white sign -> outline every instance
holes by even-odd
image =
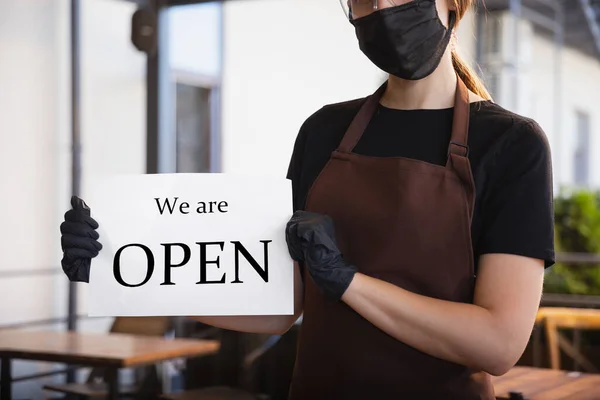
[[[285,237],[285,226],[292,214],[291,183],[286,179],[220,174],[155,174],[112,177],[95,184],[91,195],[86,201],[100,226],[98,231],[103,248],[98,256],[93,259],[90,276],[89,316],[168,316],[293,315],[293,262],[288,252]]]

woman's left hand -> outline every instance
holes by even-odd
[[[357,271],[356,267],[344,261],[335,239],[335,233],[333,221],[329,216],[305,211],[296,211],[288,223],[286,229],[286,239],[291,256],[297,261],[303,261],[314,282],[327,297],[336,300],[340,299],[350,284]]]

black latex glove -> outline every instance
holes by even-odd
[[[302,262],[306,261],[304,259],[303,251],[300,238],[297,234],[297,229],[300,218],[297,211],[288,222],[286,226],[285,236],[288,249],[289,253],[291,257],[294,261]]]
[[[61,262],[64,273],[66,274],[70,281],[85,282],[89,282],[89,276],[91,259],[97,256],[102,247],[98,241],[99,235],[96,230],[99,225],[91,216],[90,209],[84,201],[76,196],[72,196],[71,201],[72,209],[66,212],[64,218],[64,222],[60,225],[61,237],[61,244],[63,251],[63,257]]]
[[[357,271],[356,267],[344,261],[335,239],[335,231],[332,219],[325,215],[304,211],[296,211],[288,223],[286,229],[286,238],[291,257],[297,261],[303,261],[314,282],[329,299],[339,300],[347,289]]]

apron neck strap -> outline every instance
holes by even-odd
[[[470,104],[469,103],[469,92],[462,80],[457,76],[457,84],[453,117],[452,134],[448,150],[448,154],[454,154],[465,157],[469,156],[467,143],[469,123]],[[376,92],[367,97],[360,109],[352,121],[340,143],[338,151],[344,153],[351,153],[362,136],[377,108],[380,100],[387,86],[387,81],[379,87]]]
[[[368,96],[349,126],[337,150],[343,153],[351,153],[354,148],[362,136],[376,110],[387,85],[387,81],[379,87],[376,92],[369,96]]]
[[[448,155],[453,154],[464,157],[468,156],[469,149],[467,144],[468,142],[468,137],[470,110],[469,92],[463,81],[457,76],[457,86],[456,90],[453,117],[452,131],[451,138],[448,149]]]
[[[472,218],[474,207],[474,193],[472,193],[474,187],[472,174],[468,157],[469,151],[468,144],[468,136],[470,113],[470,109],[469,92],[462,80],[458,78],[453,118],[452,133],[450,143],[448,149],[448,157],[446,167],[453,170],[462,182],[467,191],[472,192],[467,197],[469,218]]]

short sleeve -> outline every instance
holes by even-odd
[[[305,131],[305,127],[303,124],[298,134],[295,141],[287,172],[287,179],[291,180],[292,186],[292,199],[294,212],[301,208],[300,188],[301,186],[302,171],[304,151],[306,139]]]
[[[494,253],[514,254],[544,260],[546,268],[555,263],[554,238],[554,211],[551,151],[545,134],[536,122],[527,120],[516,127],[508,136],[498,154],[490,171],[489,187],[482,202],[482,223],[481,240],[476,251],[478,255]]]

